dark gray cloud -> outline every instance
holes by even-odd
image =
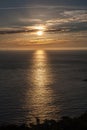
[[[14,6],[12,7],[17,6],[22,6],[30,4],[28,5],[32,4],[30,5],[37,5],[35,4],[43,5],[41,4],[48,5],[46,4],[51,5],[74,5],[75,7],[75,5],[79,6],[83,6],[81,5],[86,6],[87,4],[87,0],[14,0],[16,1],[10,0],[4,0],[0,1],[0,7],[5,7]]]

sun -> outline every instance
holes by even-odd
[[[45,27],[41,25],[39,26],[37,26],[34,28],[40,31],[45,29]]]
[[[43,34],[43,31],[37,31],[37,35],[40,36],[44,35]]]
[[[33,27],[36,29],[36,33],[38,36],[42,36],[43,35],[45,30],[45,26],[44,25],[41,25]]]

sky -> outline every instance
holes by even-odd
[[[71,48],[69,49],[75,48],[80,49],[78,48],[86,49],[87,47],[87,0],[1,0],[0,3],[0,49],[60,49],[60,48],[64,49]]]

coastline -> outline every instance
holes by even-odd
[[[40,123],[40,119],[37,117],[36,116],[36,121],[35,125],[34,123],[29,123],[29,125],[25,124],[18,125],[14,124],[8,124],[6,125],[4,124],[0,126],[0,130],[9,130],[7,129],[12,130],[86,130],[87,128],[87,111],[78,117],[76,117],[72,118],[67,116],[63,117],[58,121],[52,120],[53,119],[49,120],[45,119],[43,123]]]

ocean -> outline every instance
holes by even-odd
[[[81,114],[87,110],[87,51],[85,50],[81,50],[75,51],[77,50],[68,51],[63,50],[53,51],[38,50],[34,51],[0,51],[0,123],[27,123],[35,121],[35,117],[39,117],[41,121],[45,120],[46,119],[55,119],[55,120],[59,119],[63,116],[71,116],[71,117],[80,115]]]

